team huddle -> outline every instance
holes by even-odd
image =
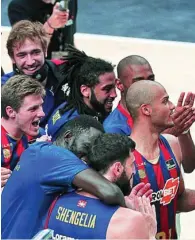
[[[117,64],[117,78],[114,72],[114,65],[102,59],[89,56],[84,52],[71,45],[66,46],[67,55],[60,59],[47,60],[46,56],[48,41],[48,35],[41,23],[22,20],[14,25],[7,40],[7,50],[13,64],[13,72],[6,74],[2,77],[2,96],[1,147],[2,151],[1,170],[2,204],[1,211],[2,239],[32,239],[41,229],[52,229],[54,239],[177,239],[176,220],[176,213],[195,210],[195,190],[186,189],[182,175],[181,165],[186,173],[191,173],[195,168],[195,146],[190,133],[190,128],[195,121],[195,111],[194,107],[195,93],[189,92],[180,94],[176,106],[172,103],[166,89],[155,79],[155,75],[148,61],[141,56],[131,55],[124,58]],[[113,102],[117,96],[116,87],[120,92],[122,98],[114,110]]]

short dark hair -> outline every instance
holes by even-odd
[[[121,60],[120,61],[117,66],[117,74],[119,78],[120,78],[125,67],[129,65],[144,65],[146,64],[150,66],[151,69],[151,66],[147,60],[143,57],[138,55],[131,55],[126,57]]]
[[[1,98],[1,114],[5,119],[9,118],[6,112],[6,107],[8,106],[12,107],[15,111],[19,110],[22,104],[25,97],[31,95],[40,95],[44,98],[45,92],[44,87],[37,80],[33,79],[29,76],[25,75],[15,75],[10,78],[2,87]]]
[[[64,147],[64,136],[67,131],[71,131],[72,135],[75,137],[79,136],[82,132],[86,132],[87,131],[92,127],[104,133],[104,129],[102,124],[96,119],[91,116],[87,115],[79,115],[79,116],[67,122],[61,129],[55,141],[54,142],[55,145]]]
[[[62,73],[65,77],[65,81],[67,84],[67,90],[65,94],[66,96],[67,103],[64,108],[60,110],[61,115],[62,114],[70,109],[77,110],[79,114],[86,114],[87,107],[83,100],[83,97],[80,90],[81,85],[85,85],[92,88],[96,86],[99,82],[99,76],[103,74],[113,72],[115,67],[110,63],[102,59],[88,56],[85,52],[79,50],[70,45],[68,45],[66,49],[68,55],[62,59],[65,60],[64,69],[62,69]]]
[[[133,151],[135,148],[135,142],[132,140],[127,136],[118,134],[106,133],[97,137],[88,153],[87,160],[88,158],[88,164],[95,170],[102,173],[102,174],[106,172],[108,169],[114,162],[119,161],[123,164],[129,155],[130,151]]]

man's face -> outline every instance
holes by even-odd
[[[150,65],[146,64],[142,65],[130,65],[126,66],[124,70],[122,75],[124,88],[126,93],[127,90],[134,82],[142,80],[155,80],[155,77],[151,68]]]
[[[76,155],[83,160],[87,161],[86,156],[88,152],[88,150],[91,145],[92,140],[101,134],[103,133],[99,130],[93,127],[90,127],[90,129],[86,131],[84,131],[76,137],[72,136],[72,137],[68,145],[68,149],[70,150]]]
[[[125,196],[129,195],[131,191],[132,187],[132,184],[133,174],[135,174],[135,168],[134,164],[135,158],[133,152],[131,152],[129,156],[126,160],[124,166],[124,170],[120,178],[115,182],[121,190]]]
[[[92,89],[91,87],[91,90],[90,103],[94,110],[103,114],[104,115],[108,115],[112,110],[113,102],[116,96],[115,81],[115,76],[114,72],[110,72],[112,73],[106,73],[99,76],[99,83]]]
[[[166,91],[163,87],[159,86],[156,86],[154,89],[155,95],[154,99],[151,105],[152,110],[151,117],[152,124],[158,127],[163,130],[170,127],[173,127],[174,125],[172,118],[172,116],[171,116],[175,108],[174,104],[169,100],[169,97]]]
[[[42,108],[43,100],[41,96],[39,95],[30,95],[25,97],[21,106],[17,113],[16,111],[15,123],[19,131],[20,130],[22,132],[31,136],[37,136],[39,132],[39,123],[41,118],[45,116],[45,115]]]
[[[21,72],[27,75],[32,75],[44,65],[45,59],[45,55],[42,48],[40,41],[38,39],[34,41],[29,40],[31,39],[26,39],[21,45],[21,47],[18,43],[15,48],[14,46],[13,52],[13,56],[12,61],[17,67],[20,71]]]

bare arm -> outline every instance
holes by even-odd
[[[181,134],[178,138],[180,144],[182,155],[182,164],[185,172],[190,173],[195,169],[195,146],[192,138],[190,132],[187,133],[182,135]]]
[[[96,196],[106,203],[108,204],[119,205],[125,207],[125,203],[124,196],[120,189],[114,184],[112,183],[102,176],[98,174],[98,173],[91,169],[86,169],[76,175],[73,181],[73,184],[78,187],[83,189],[83,190],[92,194]]]
[[[180,181],[178,196],[179,194],[178,199],[177,211],[182,212],[186,212],[190,211],[195,210],[195,190],[187,189],[185,189],[185,186],[182,174],[181,172]],[[171,147],[177,160],[179,164],[180,166],[181,164],[182,154],[179,142],[176,137],[170,135],[166,135],[166,139],[168,140]]]

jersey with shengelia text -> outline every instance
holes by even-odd
[[[159,141],[160,153],[159,160],[155,165],[146,160],[140,153],[135,150],[134,152],[135,158],[135,162],[136,174],[134,175],[133,184],[134,186],[141,182],[150,183],[153,190],[152,197],[152,203],[155,204],[156,209],[157,223],[157,232],[156,239],[175,239],[177,238],[175,222],[176,212],[176,208],[178,195],[178,191],[180,179],[180,169],[176,159],[167,140],[162,136],[160,136]]]
[[[3,126],[1,126],[1,167],[3,167],[9,169],[13,171],[13,170],[17,164],[21,155],[23,152],[28,146],[28,140],[26,136],[24,135],[19,139],[15,139],[10,136]]]
[[[119,103],[118,105],[109,115],[104,121],[103,124],[105,131],[105,132],[110,133],[116,133],[129,136],[131,134],[131,130],[133,125],[133,120],[130,114],[127,110],[123,108],[121,104]]]
[[[112,217],[119,207],[120,206],[113,206],[107,205],[98,199],[93,198],[81,195],[74,192],[62,196],[56,201],[54,201],[50,208],[48,213],[48,217],[46,221],[45,228],[48,228],[54,230],[54,239],[57,239],[59,237],[65,239],[106,239],[107,228]]]

